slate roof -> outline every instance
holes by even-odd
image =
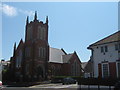
[[[68,62],[74,53],[70,54],[64,55],[62,55],[63,63],[68,63]]]
[[[50,47],[49,50],[49,62],[56,63],[62,63],[60,64],[64,63],[68,63],[71,58],[73,55],[73,54],[77,53],[76,52],[68,54],[62,49],[59,49]]]
[[[93,70],[92,69],[92,65],[93,65],[91,60],[89,60],[84,68],[84,71],[88,73],[92,72]]]
[[[59,49],[50,47],[49,50],[49,62],[58,63],[68,63],[70,59],[74,53],[68,54],[62,49]]]
[[[110,35],[105,38],[103,38],[103,39],[96,42],[90,45],[88,48],[91,46],[94,46],[108,43],[120,41],[120,31],[118,31],[116,32],[111,35]]]
[[[65,55],[65,53],[60,49],[50,47],[49,50],[49,62],[59,63],[63,63],[62,56],[63,55]]]

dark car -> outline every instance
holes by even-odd
[[[118,81],[115,85],[115,86],[114,90],[120,90],[120,81]]]
[[[76,84],[76,80],[72,78],[68,77],[69,78],[64,78],[62,83],[63,85],[66,84]]]

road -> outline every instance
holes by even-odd
[[[50,83],[52,84],[44,84],[36,85],[28,87],[4,87],[3,90],[52,90],[56,89],[60,90],[98,90],[98,86],[90,86],[90,87],[87,85],[82,85],[80,86],[76,84],[62,85],[62,83],[54,84]],[[114,90],[112,86],[111,89],[108,88],[110,87],[106,86],[100,86],[100,90],[110,90]],[[80,88],[81,86],[81,89]]]
[[[69,89],[76,90],[80,90],[81,87],[81,90],[91,90],[89,89],[94,90],[98,90],[98,88],[97,84],[96,86],[94,85],[95,86],[81,85],[81,86],[77,84],[61,85],[63,84],[61,83],[57,84],[50,84],[38,85],[32,86],[28,88],[36,88],[49,89],[54,89],[67,90],[71,90]],[[111,87],[111,90],[115,90],[113,88],[115,87],[104,86],[100,86],[99,88],[102,90],[110,90]]]

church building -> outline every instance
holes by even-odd
[[[49,46],[48,39],[48,17],[46,17],[46,22],[39,21],[37,18],[37,12],[35,12],[34,20],[29,22],[29,18],[27,16],[26,24],[25,37],[25,41],[24,41],[21,39],[17,47],[16,46],[16,42],[14,45],[13,55],[10,60],[10,65],[11,79],[14,78],[15,78],[15,81],[21,81],[19,80],[26,81],[32,81],[44,79],[47,79],[48,75],[68,75],[65,73],[64,72],[68,71],[70,76],[72,75],[76,76],[81,75],[81,62],[75,51],[73,54],[68,54],[62,49],[54,49]],[[50,71],[53,67],[59,70],[59,72],[58,73],[54,71]],[[69,68],[70,66],[71,68],[71,69]],[[73,64],[74,62],[74,66]],[[67,71],[64,71],[65,70]]]

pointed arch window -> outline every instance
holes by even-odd
[[[38,56],[42,58],[45,58],[46,56],[46,48],[44,47],[39,47],[38,51],[39,49],[39,55]]]
[[[31,53],[31,48],[30,47],[26,47],[25,50],[25,57],[30,57]]]
[[[43,40],[45,40],[46,36],[46,29],[44,27],[38,26],[38,33],[37,38]]]
[[[27,40],[31,40],[32,38],[32,26],[30,27],[28,27],[27,32]]]

